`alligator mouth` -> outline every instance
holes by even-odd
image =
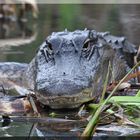
[[[44,94],[36,93],[36,95],[39,101],[43,104],[48,106],[53,109],[71,108],[76,108],[80,107],[80,105],[91,100],[92,98],[92,91],[91,89],[87,89],[83,91],[74,95],[56,96],[45,96]]]

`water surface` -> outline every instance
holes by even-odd
[[[12,23],[12,25],[9,25],[11,30],[8,32],[10,32],[7,36],[5,35],[1,35],[2,33],[0,29],[0,38],[0,39],[9,38],[18,39],[16,38],[23,37],[30,37],[36,33],[37,35],[36,39],[32,43],[15,47],[10,48],[8,47],[0,47],[0,61],[10,61],[27,62],[27,63],[31,61],[35,54],[37,49],[42,42],[44,41],[47,36],[53,32],[61,31],[65,29],[66,28],[71,31],[78,29],[85,29],[83,28],[93,29],[99,31],[110,31],[112,34],[120,36],[125,36],[129,39],[128,40],[135,44],[137,46],[139,46],[140,26],[140,5],[106,5],[108,4],[100,5],[88,5],[90,4],[84,5],[60,5],[53,5],[41,4],[43,5],[39,5],[39,12],[38,19],[34,20],[34,19],[29,17],[32,15],[28,15],[29,18],[28,22],[24,25],[20,25],[16,23]],[[0,24],[0,28],[1,28],[2,24],[1,22]],[[13,29],[11,28],[12,26],[13,24]]]

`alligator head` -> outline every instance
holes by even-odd
[[[99,82],[100,75],[106,75],[107,66],[108,62],[113,60],[114,54],[114,48],[113,50],[102,36],[105,36],[102,34],[98,34],[93,30],[77,30],[73,32],[69,32],[67,31],[61,32],[52,33],[40,47],[35,58],[35,73],[34,71],[35,76],[34,81],[35,79],[35,91],[38,99],[42,104],[48,105],[52,108],[74,108],[79,106],[83,103],[91,99],[93,90],[93,85],[96,85],[94,81]],[[102,66],[102,71],[101,69]]]

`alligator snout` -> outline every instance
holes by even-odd
[[[83,77],[83,81],[80,79],[75,79],[77,78],[70,80],[67,79],[55,80],[48,83],[49,82],[45,82],[44,85],[46,85],[44,88],[43,86],[43,82],[39,89],[37,89],[37,94],[38,98],[43,104],[48,105],[52,108],[58,108],[57,106],[59,106],[59,108],[70,108],[78,107],[82,102],[87,101],[90,99],[91,91],[92,93],[92,89],[91,82],[90,84],[88,80],[87,83]]]
[[[70,80],[66,79],[65,80],[63,76],[63,79],[56,79],[49,81],[45,80],[47,81],[42,81],[42,82],[40,81],[39,85],[41,86],[37,87],[37,91],[41,94],[47,96],[66,96],[68,95],[73,96],[75,94],[79,93],[86,88],[90,87],[91,85],[89,81],[87,80],[86,82],[84,78],[79,79],[75,78]],[[66,74],[65,72],[64,76]],[[43,86],[44,85],[46,86]]]

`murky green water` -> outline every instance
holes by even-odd
[[[14,23],[10,26],[10,32],[8,36],[12,37],[14,39],[27,35],[29,37],[28,38],[35,34],[36,32],[37,36],[36,39],[32,43],[15,47],[13,47],[9,49],[9,47],[3,47],[5,48],[0,47],[0,61],[10,61],[29,62],[33,57],[38,47],[45,39],[50,33],[63,30],[66,28],[71,31],[78,29],[83,29],[85,28],[94,29],[98,31],[110,31],[112,34],[122,36],[127,36],[128,39],[132,42],[138,46],[140,41],[139,42],[140,30],[140,5],[49,5],[41,4],[43,5],[39,5],[39,15],[37,20],[30,19],[24,26],[24,28],[20,29],[19,25],[14,25]],[[11,28],[12,26],[13,28],[12,30]],[[1,34],[0,37],[2,38]],[[1,42],[0,45],[1,47]]]
[[[32,15],[27,15],[30,19],[24,24],[25,25],[13,22],[11,24],[10,22],[6,23],[0,22],[0,61],[11,61],[24,62],[29,63],[34,56],[38,47],[45,39],[50,33],[63,30],[66,28],[71,31],[78,29],[83,29],[85,28],[94,29],[98,31],[110,31],[112,34],[120,36],[125,36],[132,42],[137,46],[139,46],[140,42],[140,5],[47,5],[43,4],[39,6],[39,12],[38,19],[34,19],[30,17]],[[33,123],[22,123],[14,122],[5,126],[1,122],[0,132],[0,136],[28,136],[33,127]],[[55,131],[46,128],[51,126],[44,127],[41,125],[46,130],[45,133],[46,135],[51,136]],[[41,131],[35,128],[33,135],[40,135],[40,136],[44,135],[44,129]],[[78,135],[80,131],[68,131],[72,136],[74,132]],[[7,27],[7,32],[3,32],[2,28],[3,24],[6,29]],[[32,42],[28,44],[24,44],[27,40]],[[67,132],[63,132],[64,136],[68,134]],[[13,41],[6,41],[10,38]],[[19,43],[19,41],[21,45],[15,45]],[[57,134],[61,134],[59,131]],[[7,45],[4,44],[7,43]],[[74,128],[77,129],[77,127]]]

